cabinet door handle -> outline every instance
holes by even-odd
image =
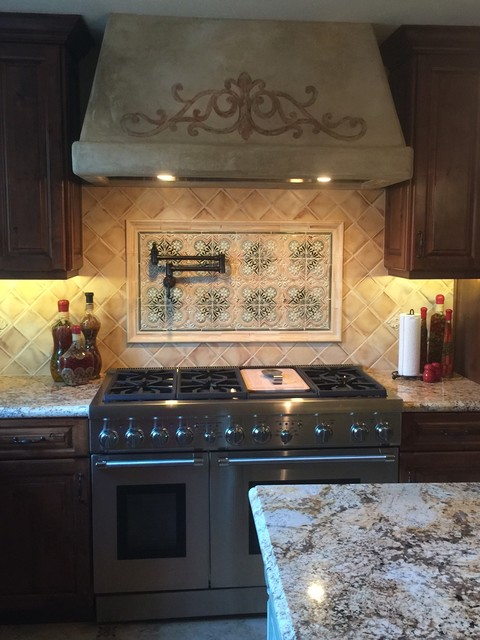
[[[85,496],[84,484],[85,482],[85,477],[83,473],[79,472],[77,475],[77,496],[78,502],[82,503],[86,503]]]
[[[10,437],[10,436],[0,437],[0,442],[8,442],[13,444],[24,445],[29,445],[43,443],[47,442],[56,443],[64,443],[66,438],[65,437],[65,433],[51,433],[47,435],[41,435],[33,437],[20,435]]]
[[[42,443],[40,442],[44,442],[48,439],[44,436],[40,436],[35,438],[22,437],[14,436],[12,439],[13,443],[16,444],[24,445]]]
[[[418,231],[416,235],[416,258],[422,258],[424,254],[424,236],[422,231]]]

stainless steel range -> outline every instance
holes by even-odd
[[[290,367],[227,367],[144,369],[120,369],[109,372],[90,409],[93,512],[94,576],[98,621],[109,621],[266,612],[266,599],[262,563],[248,501],[248,490],[256,484],[356,482],[398,482],[398,448],[400,441],[402,400],[388,396],[384,387],[355,365]]]

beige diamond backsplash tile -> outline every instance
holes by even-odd
[[[277,198],[275,202],[275,210],[293,217],[294,219],[297,214],[304,209],[303,200],[297,196],[295,191],[284,190],[282,195]]]
[[[367,243],[369,239],[367,235],[363,231],[357,224],[352,224],[349,228],[345,230],[344,239],[344,244],[345,250],[351,253],[351,254],[355,254],[361,250],[363,254],[363,248]]]
[[[4,349],[12,358],[14,361],[20,353],[28,346],[29,340],[22,334],[20,330],[13,326],[10,326],[0,337],[0,347]]]
[[[379,264],[383,269],[383,251],[378,247],[374,241],[370,240],[366,240],[365,244],[360,248],[355,257],[368,271],[370,274]]]
[[[375,281],[370,278],[365,278],[361,280],[354,290],[356,294],[362,298],[366,304],[370,306],[375,299],[382,293],[381,287]]]
[[[103,267],[107,265],[115,256],[115,254],[108,246],[103,240],[98,240],[86,251],[85,256],[94,266],[98,271],[102,271]]]
[[[381,350],[377,346],[377,345],[371,342],[365,342],[352,354],[352,358],[354,362],[362,362],[367,367],[373,367],[377,361],[381,358],[383,354]]]
[[[92,230],[94,229],[97,236],[102,236],[108,233],[111,228],[116,224],[116,220],[105,207],[99,203],[89,214],[84,217],[84,225]]]
[[[356,221],[366,210],[371,205],[361,192],[357,191],[351,191],[341,202],[341,206],[344,211],[349,215],[352,221]]]
[[[270,203],[263,197],[259,191],[252,191],[247,197],[243,199],[240,205],[239,210],[246,213],[254,219],[259,220],[270,208]]]
[[[373,206],[369,206],[366,210],[359,218],[357,223],[364,231],[369,237],[373,237],[384,229],[384,216],[383,212]]]
[[[27,371],[32,371],[36,373],[46,365],[45,354],[40,350],[36,344],[30,344],[29,347],[24,349],[14,360]]]
[[[79,276],[65,281],[34,280],[24,281],[0,280],[0,375],[49,375],[49,359],[52,346],[51,323],[56,316],[58,299],[67,297],[71,302],[72,318],[79,320],[84,312],[84,291],[94,291],[96,311],[102,322],[99,341],[105,369],[115,366],[235,365],[248,364],[264,365],[355,362],[394,371],[398,366],[398,321],[400,313],[426,305],[431,315],[436,293],[445,293],[447,306],[453,306],[454,280],[407,280],[388,276],[383,265],[383,236],[385,197],[383,191],[287,190],[278,189],[158,188],[93,187],[86,184],[83,188],[84,235],[84,265]],[[345,259],[343,284],[343,327],[341,343],[202,343],[127,345],[126,333],[125,220],[163,220],[171,218],[186,221],[197,219],[238,221],[241,231],[247,228],[250,221],[345,222]]]
[[[146,189],[144,193],[139,198],[135,199],[135,206],[134,210],[144,213],[146,218],[153,218],[163,212],[168,205],[164,200],[164,199],[157,194],[156,189]]]
[[[210,212],[216,219],[221,220],[232,214],[232,211],[237,208],[235,201],[224,191],[219,191],[216,195],[209,200],[206,206],[202,207]]]
[[[101,202],[102,206],[116,218],[123,217],[131,206],[134,199],[128,196],[125,190],[117,189],[112,189],[102,198]],[[142,193],[142,197],[146,197],[146,193]],[[147,193],[149,190],[145,190]]]

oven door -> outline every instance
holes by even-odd
[[[94,589],[96,594],[208,588],[209,567],[208,494],[208,459],[206,454],[181,454],[172,454],[92,456],[93,543]]]
[[[248,499],[248,492],[251,487],[261,484],[356,483],[398,482],[398,449],[363,449],[341,450],[276,451],[211,453],[211,584],[212,588],[264,586],[264,571],[254,523]]]

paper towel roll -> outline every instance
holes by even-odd
[[[416,376],[420,375],[419,367],[420,363],[420,344],[421,318],[420,314],[400,313],[399,337],[398,374],[404,376]]]

